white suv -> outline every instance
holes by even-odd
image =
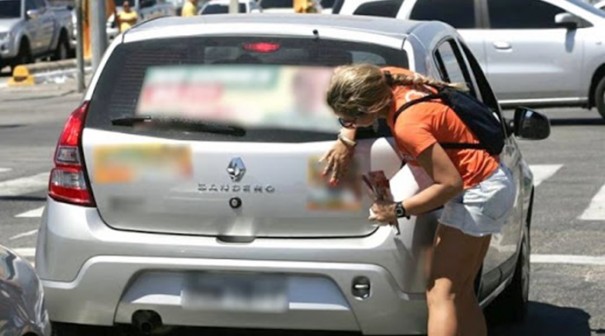
[[[393,16],[399,19],[424,20],[437,20],[445,22],[457,29],[480,63],[503,107],[522,105],[534,107],[549,107],[572,106],[588,108],[597,107],[601,115],[605,118],[605,13],[591,5],[579,0],[405,0]],[[340,14],[356,14],[384,16],[385,9],[402,2],[394,0],[373,1],[345,0]]]

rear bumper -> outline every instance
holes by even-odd
[[[222,243],[211,237],[177,236],[116,231],[105,225],[95,209],[62,204],[49,199],[38,238],[36,266],[43,283],[51,320],[78,324],[111,325],[117,323],[131,323],[132,314],[139,309],[149,309],[158,312],[166,325],[359,331],[366,334],[418,334],[426,331],[426,314],[424,265],[431,243],[434,226],[430,217],[423,219],[426,223],[409,223],[403,227],[401,236],[394,236],[391,228],[385,227],[365,238],[312,240],[258,239],[251,243],[241,244]],[[234,271],[250,274],[276,274],[287,281],[287,309],[280,312],[260,312],[256,311],[230,312],[218,309],[194,309],[184,304],[185,276],[192,274],[203,274],[210,271],[227,274]],[[354,279],[361,276],[369,279],[371,285],[370,296],[364,300],[354,296],[352,289]]]

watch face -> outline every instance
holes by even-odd
[[[402,204],[401,203],[397,203],[396,208],[396,213],[397,217],[402,218],[400,217],[405,217],[405,211]]]

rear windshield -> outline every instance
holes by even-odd
[[[334,66],[355,63],[369,63],[381,66],[393,66],[408,67],[405,51],[375,45],[329,40],[283,38],[197,37],[136,42],[119,45],[113,52],[99,79],[91,100],[85,127],[121,132],[193,140],[264,142],[302,142],[332,140],[340,127],[336,118],[325,102],[325,92]],[[114,120],[140,116],[216,123],[245,129],[245,135],[207,132],[194,132],[177,128],[152,127],[118,124]],[[385,132],[383,124],[378,133],[368,129],[360,133],[361,137],[374,137]]]

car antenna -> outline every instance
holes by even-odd
[[[315,40],[318,41],[320,37],[319,38],[319,33],[317,29],[314,29],[313,32],[312,32],[315,37]]]

